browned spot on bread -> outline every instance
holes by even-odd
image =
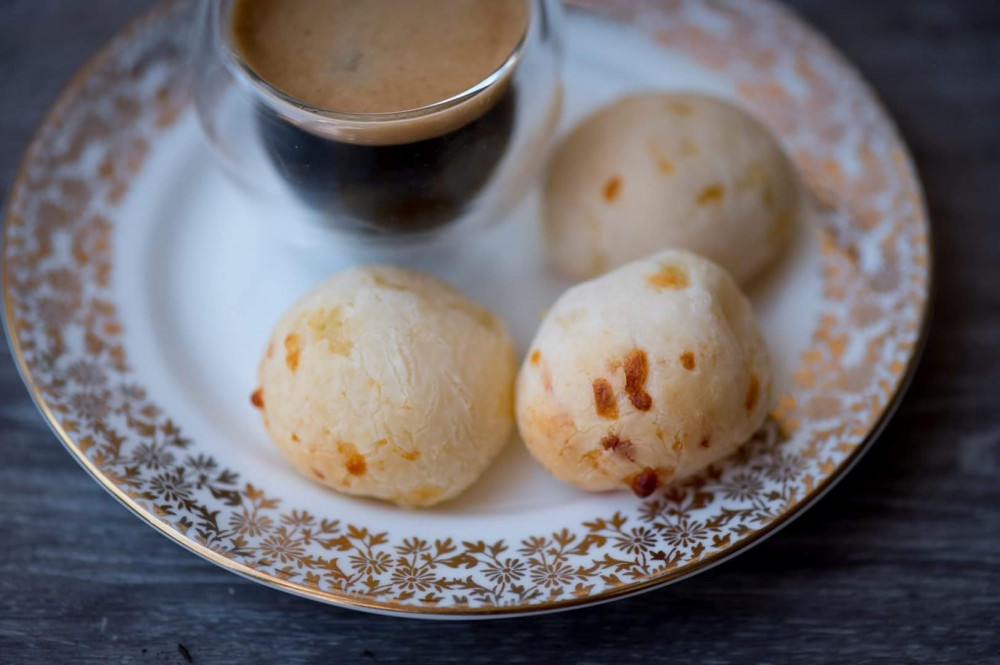
[[[620,438],[617,434],[610,433],[602,439],[600,443],[604,449],[623,456],[632,461],[634,461],[635,448],[631,441]]]
[[[349,473],[353,475],[362,475],[367,471],[367,465],[364,456],[360,454],[353,454],[346,461],[345,466]]]
[[[317,469],[311,467],[311,471],[315,477],[321,480],[325,480],[325,475]]]
[[[664,433],[662,429],[658,425],[655,433],[658,439],[662,441],[664,437]]]
[[[707,205],[713,203],[717,203],[721,201],[724,195],[724,187],[718,184],[714,184],[706,187],[700,192],[697,198],[697,203],[700,205]]]
[[[364,456],[357,451],[357,449],[353,444],[340,442],[338,445],[338,451],[346,458],[345,465],[348,472],[352,475],[363,475],[367,469],[367,464]]]
[[[266,351],[266,357],[269,359],[273,357],[274,348],[274,344],[272,340],[270,343],[269,341]]]
[[[608,435],[603,438],[600,443],[602,447],[606,450],[612,450],[617,448],[622,442],[618,435],[613,433],[609,433]]]
[[[690,371],[695,369],[696,365],[695,357],[693,353],[688,351],[681,354],[680,359],[681,364],[685,369]]]
[[[258,388],[251,394],[250,398],[251,404],[258,409],[262,409],[264,405],[263,395],[262,388]]]
[[[760,389],[759,380],[755,374],[751,374],[747,391],[745,396],[744,405],[748,414],[753,411],[758,401]]]
[[[680,434],[675,434],[674,439],[672,445],[672,450],[679,453],[683,447],[683,443],[679,435]]]
[[[678,266],[670,264],[662,264],[660,270],[653,274],[646,277],[647,283],[653,288],[659,290],[664,290],[668,289],[677,290],[683,289],[690,285],[689,278],[687,272],[682,268]]]
[[[606,202],[610,203],[615,201],[620,196],[622,184],[621,177],[616,175],[608,179],[604,185],[603,190],[603,197]]]
[[[338,306],[329,310],[319,309],[309,317],[307,324],[316,336],[327,341],[330,352],[339,355],[348,355],[353,347],[353,342],[347,335],[346,324],[342,315],[342,308]]]
[[[530,356],[530,360],[531,364],[535,365],[539,364],[541,359],[541,355],[540,351],[536,349],[532,352]]]
[[[293,432],[290,437],[293,442],[300,442],[300,439],[297,434]]]
[[[595,450],[591,450],[586,453],[582,456],[582,459],[588,461],[593,468],[600,468],[599,459],[601,455],[600,451]]]
[[[301,350],[299,337],[296,333],[291,333],[285,337],[284,343],[286,354],[286,364],[290,371],[294,372],[297,370]]]
[[[420,456],[420,450],[415,450],[413,451],[401,451],[400,456],[404,459],[410,461],[416,461]]]
[[[649,367],[647,355],[642,349],[634,349],[624,360],[624,371],[626,380],[625,391],[634,407],[641,411],[648,411],[652,405],[652,398],[644,389],[648,377]]]
[[[640,473],[629,476],[625,480],[636,496],[640,498],[645,498],[651,495],[655,491],[659,484],[659,479],[655,470],[646,466]]]
[[[701,439],[699,445],[704,448],[709,448],[710,446],[710,437],[706,436]]]
[[[593,390],[595,405],[595,410],[598,416],[608,419],[617,419],[619,414],[614,392],[610,384],[606,379],[598,378],[593,383]]]

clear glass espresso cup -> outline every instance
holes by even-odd
[[[204,130],[226,168],[248,194],[267,207],[267,217],[282,225],[281,233],[311,242],[318,237],[336,237],[379,245],[416,244],[461,230],[478,229],[503,218],[526,192],[544,164],[558,120],[561,97],[560,68],[560,6],[558,0],[496,0],[528,3],[527,31],[500,67],[466,91],[419,108],[388,113],[352,113],[311,106],[289,95],[259,76],[242,58],[233,41],[232,16],[235,0],[209,0],[203,4],[195,37],[192,77],[195,106]]]

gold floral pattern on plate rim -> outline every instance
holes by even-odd
[[[279,500],[248,483],[243,486],[209,457],[191,454],[172,471],[170,467],[192,444],[134,382],[111,388],[109,377],[130,378],[114,302],[100,298],[110,279],[112,221],[95,212],[85,221],[74,220],[72,209],[86,210],[95,194],[80,178],[57,176],[59,161],[45,156],[45,142],[62,131],[68,111],[91,82],[110,72],[139,78],[159,64],[174,72],[144,100],[128,95],[112,98],[114,125],[77,126],[62,161],[78,161],[86,147],[120,131],[125,138],[109,142],[97,169],[104,206],[114,209],[150,148],[150,137],[171,124],[187,103],[176,76],[182,51],[161,33],[188,20],[193,1],[169,0],[138,18],[101,50],[71,80],[32,139],[8,197],[4,221],[3,282],[5,330],[19,370],[37,406],[67,449],[103,487],[148,523],[183,546],[229,570],[292,593],[335,604],[392,613],[473,616],[540,612],[610,600],[678,580],[716,564],[770,535],[810,505],[846,473],[886,424],[914,371],[927,331],[932,261],[926,210],[909,155],[877,100],[833,49],[786,10],[763,0],[753,3],[711,2],[706,5],[729,23],[730,32],[722,36],[685,19],[695,3],[676,0],[577,1],[628,23],[655,13],[668,19],[642,28],[653,38],[731,76],[743,100],[785,139],[803,135],[802,117],[817,124],[804,132],[821,147],[810,150],[806,141],[791,140],[792,154],[817,200],[850,216],[824,229],[824,296],[840,304],[841,318],[823,316],[795,375],[796,391],[779,399],[771,426],[725,470],[714,469],[639,506],[637,516],[616,514],[523,540],[515,558],[509,544],[395,537],[391,548],[387,534],[294,510],[278,512]],[[880,156],[863,139],[858,142],[860,173],[851,178],[834,160],[822,159],[823,145],[843,140],[844,124],[818,122],[838,94],[859,105],[887,152]],[[755,529],[742,520],[758,508],[729,508],[713,497],[724,490],[739,504],[764,491],[759,476],[737,471],[757,454],[773,456],[783,491],[763,499]],[[772,74],[783,56],[771,47],[765,30],[794,35],[791,66],[811,93],[797,102]],[[867,340],[864,368],[847,367],[842,355],[852,340],[851,323],[870,326],[880,313],[890,318],[896,332]],[[777,449],[780,436],[826,420],[850,401],[833,396],[838,390],[856,397],[839,428],[813,428],[811,439],[793,452]],[[39,329],[59,321],[68,327],[80,322],[81,346],[90,356],[73,358],[59,331],[41,351]],[[882,230],[879,271],[863,271],[858,249],[866,233]],[[58,236],[73,243],[76,274],[62,266],[42,271]],[[22,210],[33,193],[43,200],[56,186],[58,203],[35,212],[34,235],[29,237]],[[130,69],[109,67],[146,30],[147,52]],[[197,491],[230,508],[230,528],[220,527],[210,505],[193,499]],[[719,514],[692,524],[685,515],[719,502]],[[894,194],[888,213],[870,201]],[[319,558],[306,552],[319,546],[338,555]],[[89,387],[69,396],[66,384]],[[624,528],[634,517],[646,526]],[[109,421],[125,422],[123,435]],[[129,436],[149,442],[129,446]]]

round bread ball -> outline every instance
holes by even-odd
[[[259,390],[252,396],[272,440],[299,472],[311,479],[347,494],[377,498],[407,506],[427,507],[454,497],[477,481],[510,438],[513,422],[513,385],[517,363],[511,339],[501,322],[484,308],[430,275],[393,267],[364,267],[347,270],[320,284],[293,306],[276,326],[259,367]]]
[[[761,426],[769,410],[772,382],[768,356],[748,301],[729,275],[715,263],[686,251],[666,250],[569,289],[548,312],[520,371],[517,384],[516,409],[520,433],[533,456],[556,477],[587,490],[599,491],[625,487],[644,498],[662,484],[691,475],[733,452]]]
[[[798,204],[798,182],[792,166],[769,131],[745,112],[719,99],[691,94],[649,93],[624,97],[585,120],[566,138],[556,152],[549,168],[544,197],[544,226],[549,256],[556,267],[571,278],[587,279],[663,248],[688,249],[713,259],[742,284],[774,260],[789,240]]]

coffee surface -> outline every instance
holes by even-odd
[[[526,0],[237,0],[232,17],[233,44],[243,59],[259,76],[278,89],[314,107],[345,112],[380,113],[410,110],[441,101],[471,88],[497,70],[514,51],[525,32],[528,15]]]

